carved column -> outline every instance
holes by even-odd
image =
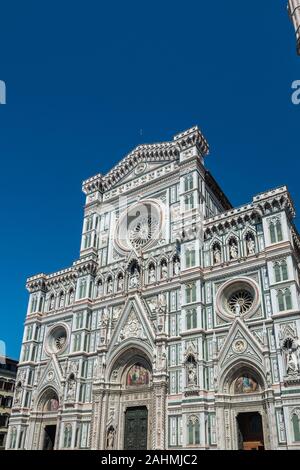
[[[153,384],[153,401],[152,434],[152,450],[162,450],[166,449],[166,406],[167,384],[166,380],[162,378],[162,379],[158,381]]]
[[[95,390],[93,394],[93,408],[92,406],[93,412],[91,421],[90,444],[90,448],[93,450],[98,450],[99,446],[100,439],[101,417],[102,419],[103,406],[104,390]]]

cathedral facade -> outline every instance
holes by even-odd
[[[99,174],[83,182],[83,191],[86,197],[80,255],[70,268],[50,274],[38,274],[28,279],[29,300],[7,445],[11,449],[300,449],[300,330],[299,279],[300,239],[294,224],[294,208],[287,188],[283,186],[257,195],[247,204],[234,208],[204,165],[209,146],[199,128],[195,127],[177,135],[170,142],[138,146],[105,176]]]

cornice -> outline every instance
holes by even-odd
[[[273,215],[280,211],[285,210],[290,218],[295,217],[295,212],[293,204],[286,186],[282,186],[258,195],[254,196],[252,202],[217,215],[204,221],[205,234],[210,235],[213,231],[218,233],[249,221],[259,216],[260,218],[269,215]]]
[[[204,136],[199,129],[197,125],[187,130],[174,136],[174,140],[182,152],[193,146],[197,146],[202,156],[208,155],[209,151],[209,146]]]

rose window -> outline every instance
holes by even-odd
[[[230,295],[230,296],[227,302],[229,308],[231,312],[235,314],[240,313],[238,314],[243,314],[249,311],[253,303],[253,297],[251,293],[245,289],[240,289],[242,290],[237,291]]]
[[[67,328],[62,324],[58,325],[57,325],[49,331],[46,339],[45,348],[47,353],[53,354],[58,354],[63,352],[63,351],[66,347],[68,343],[68,335]]]
[[[134,223],[129,232],[129,238],[132,245],[136,248],[141,248],[148,244],[148,242],[152,240],[154,235],[157,231],[159,224],[158,220],[152,216],[142,216],[137,219]]]
[[[259,307],[260,303],[259,288],[257,283],[254,279],[245,277],[229,279],[227,282],[223,283],[217,288],[216,297],[216,307],[218,315],[222,317],[225,320],[231,319],[237,316],[241,316],[250,317],[256,312]]]
[[[133,249],[138,251],[147,249],[154,245],[163,236],[164,224],[164,207],[160,200],[147,199],[131,205],[121,214],[116,227],[114,236],[115,246],[119,253],[127,253],[132,251]]]

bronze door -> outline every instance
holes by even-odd
[[[128,408],[125,413],[125,422],[124,445],[124,450],[147,450],[147,432],[148,416],[148,412],[146,407],[135,407],[133,408]]]

